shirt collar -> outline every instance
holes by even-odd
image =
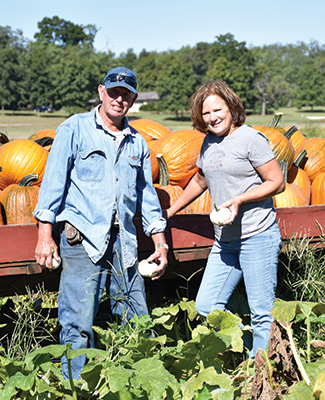
[[[101,116],[99,112],[99,109],[101,105],[100,103],[99,105],[95,107],[94,112],[94,117],[96,124],[106,131],[115,136],[114,132],[108,129],[104,123]],[[124,117],[123,120],[123,127],[121,131],[120,132],[124,134],[126,136],[130,135],[134,135],[135,133],[131,130],[126,117]]]

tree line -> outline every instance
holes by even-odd
[[[0,102],[2,109],[19,109],[47,104],[58,110],[64,109],[71,113],[89,109],[89,100],[97,96],[97,87],[108,70],[118,65],[124,65],[137,73],[139,91],[157,91],[160,100],[146,107],[153,110],[173,112],[177,116],[188,110],[190,96],[207,80],[222,79],[240,96],[246,109],[263,115],[280,106],[313,107],[325,104],[325,45],[314,41],[283,45],[276,44],[253,47],[248,47],[245,42],[238,42],[231,33],[216,36],[214,43],[200,42],[193,46],[185,46],[178,50],[171,50],[160,52],[142,50],[137,56],[131,48],[118,55],[109,50],[105,52],[94,51],[94,42],[97,31],[96,25],[78,25],[55,16],[51,18],[45,17],[38,25],[39,32],[35,33],[33,41],[27,40],[21,30],[14,30],[9,26],[0,26],[0,57],[2,64],[0,71]]]

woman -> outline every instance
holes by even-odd
[[[245,112],[240,98],[222,81],[207,82],[191,98],[191,115],[194,128],[207,133],[197,162],[198,170],[180,197],[167,211],[168,219],[195,199],[208,187],[213,205],[214,201],[220,208],[227,207],[231,210],[230,216],[223,226],[214,225],[215,239],[196,299],[196,308],[199,314],[206,316],[215,309],[226,309],[227,303],[239,282],[244,279],[251,315],[251,323],[253,330],[253,347],[250,352],[250,356],[254,356],[259,348],[266,349],[268,344],[272,319],[271,313],[276,290],[278,258],[281,246],[281,239],[272,200],[272,196],[282,192],[285,188],[284,178],[266,137],[261,133],[244,124]]]

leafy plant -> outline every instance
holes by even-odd
[[[321,303],[289,302],[277,301],[272,312],[277,321],[285,327],[281,335],[275,334],[269,352],[260,353],[255,360],[245,360],[243,338],[243,332],[239,327],[241,320],[238,316],[218,310],[214,311],[204,321],[196,314],[193,301],[181,301],[164,308],[155,308],[150,315],[136,317],[126,324],[109,323],[106,328],[94,327],[97,335],[99,348],[74,350],[69,346],[52,345],[37,349],[28,354],[24,360],[15,360],[6,356],[0,357],[0,400],[23,399],[112,399],[123,400],[136,399],[159,400],[163,399],[184,400],[204,399],[209,400],[261,399],[267,387],[279,398],[301,400],[311,398],[313,392],[322,393],[321,375],[325,369],[324,356],[324,349],[317,353],[312,348],[315,343],[311,340],[298,348],[292,331],[292,340],[286,339],[284,335],[289,333],[290,326],[304,323],[308,330],[308,324],[315,323],[324,324],[325,305]],[[81,374],[81,380],[64,380],[61,373],[59,360],[64,354],[69,361],[80,354],[86,354],[88,361]],[[310,384],[307,379],[301,381],[301,372],[293,378],[285,368],[285,360],[295,368],[297,364],[294,357],[282,350],[293,344]],[[310,350],[310,361],[301,359]]]

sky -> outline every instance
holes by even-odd
[[[178,50],[184,46],[194,46],[199,42],[213,43],[217,35],[231,33],[238,42],[245,42],[248,47],[265,45],[277,43],[284,44],[310,43],[311,40],[316,40],[321,44],[325,44],[325,0],[250,0],[134,0],[94,0],[54,0],[50,1],[0,0],[0,26],[10,26],[12,30],[22,29],[24,37],[34,41],[34,34],[40,31],[37,25],[43,18],[56,16],[79,25],[94,24],[98,30],[94,43],[96,51],[113,51],[117,56],[131,48],[137,55],[143,50],[160,52],[171,50]]]

